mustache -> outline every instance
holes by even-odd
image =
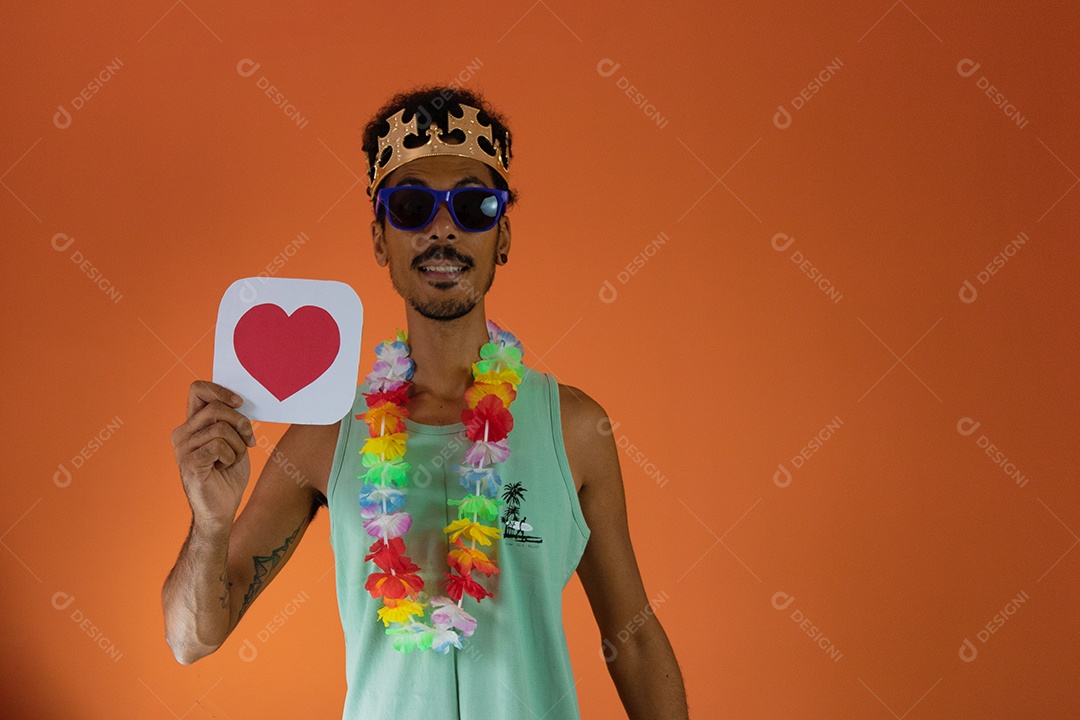
[[[436,247],[418,256],[413,262],[414,268],[432,260],[441,260],[453,262],[469,267],[473,264],[470,258],[467,258],[451,247]]]

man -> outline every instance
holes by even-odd
[[[391,632],[405,624],[382,621],[368,576],[379,570],[365,553],[372,538],[357,498],[367,492],[362,446],[377,434],[364,423],[372,375],[358,388],[352,411],[333,426],[290,425],[264,469],[241,515],[235,516],[251,472],[247,448],[255,444],[250,422],[235,409],[243,402],[228,389],[200,380],[190,386],[187,420],[173,431],[172,441],[193,516],[188,537],[162,591],[168,643],[178,661],[187,665],[219,648],[258,595],[288,561],[320,505],[329,506],[341,618],[346,637],[348,690],[344,717],[374,717],[391,712],[428,719],[498,717],[578,718],[578,707],[561,618],[561,591],[576,568],[601,633],[603,657],[630,718],[687,718],[681,674],[665,632],[649,606],[630,541],[617,450],[604,409],[586,394],[530,367],[525,356],[508,438],[511,453],[501,465],[500,537],[489,551],[499,570],[483,580],[494,596],[457,605],[477,622],[468,638],[440,651],[396,652]],[[420,604],[437,599],[451,546],[442,528],[462,490],[453,470],[466,450],[463,417],[480,347],[493,339],[483,304],[498,265],[507,264],[511,242],[510,221],[505,212],[517,195],[509,188],[510,136],[504,119],[476,94],[459,88],[429,87],[393,97],[367,126],[364,143],[376,216],[371,225],[374,255],[405,302],[408,358],[413,362],[407,401],[407,501],[412,525],[402,536],[425,581]]]

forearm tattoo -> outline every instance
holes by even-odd
[[[296,528],[291,536],[286,539],[282,545],[274,550],[269,556],[253,556],[255,574],[253,580],[246,593],[239,613],[238,620],[242,617],[254,599],[260,592],[268,575],[282,559],[298,535],[306,520]]]
[[[228,560],[226,555],[225,563],[219,579],[222,584],[223,594],[219,597],[220,603],[222,608],[228,608],[229,604],[231,589],[233,584],[228,578],[227,570],[228,566]]]

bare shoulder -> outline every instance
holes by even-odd
[[[597,424],[603,425],[603,420],[607,417],[604,408],[593,398],[579,388],[567,384],[559,383],[560,404],[561,416],[565,430],[568,425],[580,429],[587,426],[595,432]]]
[[[591,481],[607,476],[606,468],[613,458],[617,461],[612,440],[611,424],[603,407],[593,398],[577,387],[559,383],[560,413],[564,443],[575,485],[579,493]]]

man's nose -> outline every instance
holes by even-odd
[[[451,240],[456,239],[456,235],[457,227],[449,211],[448,205],[444,202],[440,202],[436,210],[436,214],[432,219],[427,228],[429,239],[435,240],[444,239]]]

